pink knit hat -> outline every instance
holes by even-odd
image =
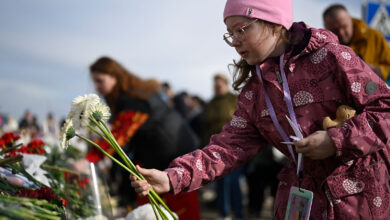
[[[244,16],[254,18],[256,18],[273,23],[283,25],[288,31],[292,25],[293,19],[292,0],[228,0],[225,6],[224,15],[224,22],[227,17],[234,16]]]

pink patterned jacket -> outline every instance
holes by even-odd
[[[351,106],[357,110],[357,115],[345,123],[341,128],[329,128],[327,132],[337,147],[337,155],[323,160],[304,159],[304,176],[301,187],[313,191],[314,195],[310,219],[390,219],[389,152],[390,144],[390,89],[350,48],[339,44],[336,36],[327,30],[308,28],[302,23],[294,23],[294,30],[304,29],[308,33],[307,42],[296,55],[291,50],[285,54],[285,70],[297,119],[305,136],[322,129],[322,122],[325,116],[335,117],[336,109],[343,104]],[[195,190],[233,171],[255,155],[269,142],[289,158],[289,162],[278,176],[280,182],[274,206],[275,219],[284,219],[290,187],[297,186],[296,166],[286,146],[281,144],[282,139],[270,118],[262,88],[256,74],[252,74],[239,96],[237,109],[230,123],[224,126],[222,132],[213,136],[208,146],[175,159],[166,171],[170,179],[174,194]],[[278,62],[270,59],[261,66],[265,87],[274,106],[279,122],[288,135],[295,134],[284,117],[289,113],[283,98],[283,89],[275,74]],[[302,31],[292,31],[298,42],[304,39]]]

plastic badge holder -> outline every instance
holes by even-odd
[[[292,187],[290,191],[286,213],[285,218],[285,220],[309,220],[311,208],[313,197],[313,192],[301,188],[293,187]]]

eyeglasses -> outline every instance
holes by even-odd
[[[249,26],[259,20],[257,18],[249,23],[233,31],[233,33],[225,33],[223,36],[224,41],[228,44],[228,45],[233,47],[233,40],[236,39],[240,41],[244,40],[245,38],[245,28],[246,30]]]

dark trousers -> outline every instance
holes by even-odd
[[[242,195],[239,183],[239,178],[241,174],[242,168],[237,169],[227,176],[217,181],[217,200],[218,208],[220,216],[224,217],[228,216],[231,209],[231,203],[233,206],[234,213],[236,218],[240,218],[243,219],[243,214]]]

